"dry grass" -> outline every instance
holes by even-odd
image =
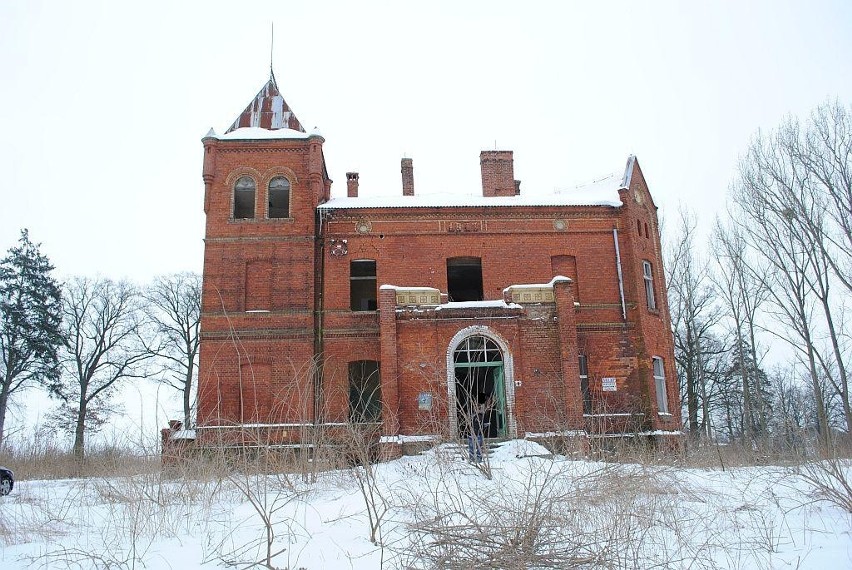
[[[160,470],[161,460],[159,454],[152,454],[137,451],[129,447],[105,445],[91,447],[82,461],[75,458],[71,452],[53,444],[36,444],[24,446],[7,446],[0,450],[0,464],[13,470],[17,481],[34,480],[77,478],[81,477],[88,478],[127,476],[154,472]]]

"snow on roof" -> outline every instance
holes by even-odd
[[[244,127],[255,127],[275,130],[284,128],[304,132],[304,128],[281,95],[273,74],[270,69],[270,78],[226,132],[226,134]]]
[[[301,131],[285,128],[271,130],[258,127],[242,127],[233,130],[222,135],[209,134],[204,138],[215,138],[219,140],[256,140],[279,139],[306,139],[317,135],[313,133],[309,134]]]
[[[597,180],[570,188],[558,189],[548,194],[524,193],[512,196],[486,197],[479,194],[442,193],[422,194],[411,196],[383,196],[335,197],[318,207],[324,209],[405,208],[449,207],[530,206],[580,206],[584,205],[618,207],[622,206],[618,191],[626,187],[625,180],[629,180],[628,172],[618,172]],[[628,160],[628,169],[632,174],[633,157]]]
[[[442,310],[474,308],[523,308],[519,305],[514,303],[506,303],[502,300],[486,300],[482,301],[449,302],[435,307],[435,311]]]
[[[196,439],[196,431],[192,429],[188,429],[176,431],[170,435],[171,439],[176,440],[192,440]]]

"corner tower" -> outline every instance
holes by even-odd
[[[317,350],[318,265],[319,239],[317,206],[328,200],[331,182],[327,174],[322,147],[325,140],[316,132],[307,133],[279,91],[274,75],[270,78],[222,136],[211,130],[202,140],[204,149],[203,178],[205,187],[204,206],[206,217],[198,403],[198,426],[254,424],[314,423],[313,361]]]

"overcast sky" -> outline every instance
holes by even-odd
[[[200,139],[210,127],[223,133],[268,78],[271,22],[275,22],[274,67],[281,92],[306,128],[320,127],[335,194],[345,193],[345,171],[360,171],[362,194],[400,192],[399,158],[414,158],[416,191],[480,192],[478,151],[495,146],[515,151],[515,171],[524,192],[546,191],[593,179],[622,168],[629,153],[636,153],[662,215],[673,218],[679,200],[706,215],[722,209],[738,155],[758,128],[772,128],[788,114],[803,116],[826,99],[852,100],[852,2],[537,2],[227,2],[50,2],[0,1],[0,193],[0,249],[7,249],[26,226],[63,275],[96,273],[145,281],[157,273],[201,269],[203,225]]]
[[[628,155],[635,152],[663,216],[674,221],[679,201],[699,212],[706,227],[723,208],[738,158],[758,128],[773,128],[789,114],[803,117],[827,99],[852,100],[852,1],[611,2],[224,2],[0,1],[0,252],[13,245],[24,226],[52,259],[60,276],[97,274],[145,282],[158,273],[201,269],[204,226],[201,139],[210,127],[222,134],[269,77],[270,23],[275,22],[274,69],[282,94],[307,130],[318,127],[326,139],[325,153],[335,195],[345,195],[345,171],[359,171],[362,195],[400,193],[399,159],[405,155],[414,159],[416,191],[481,192],[478,152],[496,147],[515,151],[515,172],[524,192],[542,192],[591,180],[623,168]]]

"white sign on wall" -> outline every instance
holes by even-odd
[[[603,377],[602,380],[602,391],[612,392],[617,391],[617,385],[615,377]]]

